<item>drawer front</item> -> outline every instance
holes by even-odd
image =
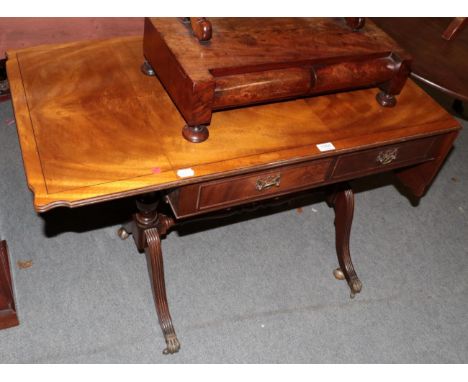
[[[236,176],[214,181],[182,187],[168,195],[170,203],[177,217],[183,217],[219,208],[225,208],[243,203],[267,198],[272,196],[306,188],[315,184],[323,182],[326,178],[330,165],[334,159],[325,158],[307,163],[278,168],[246,175]]]
[[[376,172],[386,171],[388,169],[399,167],[431,159],[433,155],[435,143],[438,137],[431,137],[410,141],[400,143],[343,155],[338,158],[332,174],[332,178],[338,178],[349,177],[355,175],[364,175]]]
[[[238,177],[201,185],[198,206],[200,210],[214,207],[226,204],[230,204],[247,201],[285,192],[315,184],[324,181],[331,161],[329,158],[304,165],[277,169],[252,175]]]

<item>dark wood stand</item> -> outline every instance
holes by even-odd
[[[172,354],[178,352],[180,348],[180,343],[176,335],[169,309],[166,292],[162,251],[161,246],[161,240],[176,223],[175,219],[158,212],[158,207],[162,197],[161,193],[153,193],[140,197],[136,201],[138,212],[133,217],[132,221],[118,230],[118,236],[123,240],[127,239],[132,234],[139,253],[146,250],[151,270],[154,298],[159,321],[166,343],[166,347],[162,354]],[[351,290],[351,299],[362,290],[362,284],[354,270],[349,247],[350,235],[354,209],[354,195],[350,186],[345,182],[334,187],[327,197],[327,202],[335,209],[336,245],[339,267],[332,272],[338,280],[346,280]]]
[[[403,88],[410,70],[411,58],[392,40],[371,22],[364,23],[364,18],[333,19],[329,18],[209,18],[146,18],[145,23],[143,49],[147,61],[144,65],[144,73],[157,75],[187,123],[182,134],[190,142],[199,143],[207,139],[213,111],[254,104],[367,87],[379,87],[380,91],[376,97],[379,104],[389,108],[396,104],[396,97]]]
[[[10,271],[8,256],[8,250],[6,241],[0,241],[0,329],[3,329],[19,325],[18,317],[17,317],[13,293],[12,281]]]

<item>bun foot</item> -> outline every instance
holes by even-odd
[[[208,139],[209,135],[209,132],[207,127],[203,125],[193,126],[189,126],[187,125],[183,127],[182,133],[183,137],[190,142],[195,143],[199,143],[203,142]]]
[[[143,64],[141,66],[141,70],[145,75],[150,76],[155,76],[155,72],[151,65],[145,60]]]
[[[129,236],[130,235],[129,232],[126,231],[125,228],[122,227],[118,229],[117,234],[121,240],[126,240]]]
[[[177,353],[179,351],[180,347],[180,343],[177,338],[175,334],[170,334],[166,336],[165,341],[166,339],[167,348],[162,351],[164,355]]]
[[[379,104],[384,107],[394,107],[396,104],[396,97],[383,91],[381,91],[376,95],[376,99]]]

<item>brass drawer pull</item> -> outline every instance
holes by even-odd
[[[390,149],[383,151],[379,152],[379,153],[376,159],[377,162],[382,165],[386,165],[392,162],[396,159],[397,159],[398,153],[398,148],[392,148],[394,149]]]
[[[281,174],[279,174],[275,175],[269,176],[263,179],[258,179],[256,182],[256,190],[261,191],[269,189],[274,186],[278,187],[280,186],[280,182]]]

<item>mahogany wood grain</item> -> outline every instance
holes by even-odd
[[[265,171],[257,171],[253,174],[228,177],[223,179],[185,186],[168,193],[168,200],[176,216],[182,218],[237,205],[269,198],[309,188],[326,180],[333,158],[325,158],[309,162],[275,168]]]
[[[353,152],[456,131],[459,123],[413,83],[407,83],[400,96],[400,101],[394,109],[382,108],[374,102],[374,91],[370,89],[215,112],[210,129],[210,139],[196,146],[180,138],[180,127],[185,121],[157,79],[150,80],[141,72],[142,40],[138,36],[97,42],[83,42],[11,51],[7,64],[18,131],[28,183],[34,194],[34,206],[41,212],[60,206],[74,207],[241,174]],[[315,145],[331,141],[336,149],[329,152],[321,152]],[[180,177],[176,171],[190,167],[194,172],[194,176]]]
[[[452,148],[455,140],[458,135],[458,130],[444,135],[439,138],[440,142],[432,147],[434,160],[416,166],[400,169],[396,171],[396,175],[399,180],[415,197],[420,198],[426,193],[448,154]]]
[[[468,72],[467,68],[468,58],[468,29],[459,30],[458,36],[449,41],[443,38],[442,35],[452,22],[453,18],[419,18],[405,17],[403,18],[375,18],[371,20],[398,42],[413,58],[411,76],[431,86],[444,92],[457,99],[468,101]]]
[[[451,22],[449,25],[442,34],[442,38],[443,38],[450,41],[454,39],[468,24],[468,18],[466,17],[455,17]]]
[[[144,19],[143,18],[121,17],[116,18],[104,17],[2,17],[0,20],[0,59],[4,57],[5,52],[8,50],[25,48],[45,44],[55,44],[83,40],[92,40],[135,35],[142,36]]]
[[[2,240],[0,243],[0,330],[19,325],[19,322],[16,311],[13,293],[13,287],[9,265],[8,250],[6,241]]]
[[[177,18],[147,18],[145,22],[144,41],[144,54],[175,103],[189,126],[210,125],[213,110],[229,107],[247,105],[259,102],[274,101],[332,91],[338,91],[366,87],[380,87],[386,99],[379,97],[378,101],[385,106],[394,106],[396,94],[400,93],[409,72],[410,57],[370,21],[365,25],[356,17],[351,30],[342,19],[320,18],[210,18],[213,32],[211,39],[202,43],[187,32],[187,27]],[[358,33],[352,30],[362,28]]]

